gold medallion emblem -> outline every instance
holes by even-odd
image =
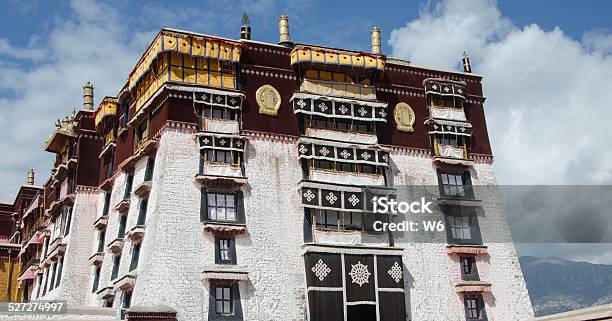
[[[415,121],[415,115],[413,110],[407,103],[401,102],[395,106],[394,113],[394,118],[397,125],[397,129],[400,131],[409,132],[413,132],[414,130],[413,126]]]
[[[277,116],[281,101],[281,97],[279,92],[275,88],[267,84],[260,87],[256,92],[256,100],[259,107],[259,113],[272,116]]]

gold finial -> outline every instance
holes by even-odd
[[[86,110],[93,111],[94,88],[93,84],[89,81],[87,81],[85,85],[83,87],[83,109]]]
[[[464,72],[469,73],[471,73],[471,69],[470,60],[468,54],[464,50],[463,55],[462,61]]]
[[[27,184],[30,185],[34,185],[35,179],[34,169],[30,169],[27,174]]]
[[[284,45],[290,46],[291,44],[290,36],[289,31],[289,27],[288,16],[286,15],[281,15],[279,18],[279,44]]]
[[[375,26],[371,30],[371,52],[374,54],[382,54],[381,45],[381,29]]]
[[[243,24],[240,31],[240,39],[244,39],[249,40],[251,39],[251,27],[249,26],[250,22],[250,20],[249,16],[245,13],[244,15],[243,13],[242,20]]]

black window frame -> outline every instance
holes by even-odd
[[[106,237],[106,230],[100,230],[98,233],[98,241],[97,252],[100,253],[104,252],[104,245]]]
[[[130,273],[131,272],[137,269],[138,267],[141,249],[141,245],[142,243],[138,242],[140,243],[134,243],[132,244],[131,257],[129,269]]]
[[[118,276],[121,260],[121,255],[119,254],[120,255],[115,255],[113,258],[111,274],[111,281],[116,280]]]
[[[481,294],[464,294],[464,302],[465,316],[468,321],[474,320],[479,321],[488,321],[487,316],[483,298]]]
[[[134,176],[131,172],[130,174],[127,174],[125,185],[124,193],[123,198],[124,200],[128,200],[131,198],[133,183]]]
[[[155,165],[155,158],[156,157],[152,156],[148,158],[146,168],[145,170],[144,181],[147,182],[151,181],[153,177],[153,173]]]
[[[144,198],[140,201],[139,206],[139,211],[137,219],[136,225],[140,226],[145,225],[146,221],[147,213],[148,202],[148,198]]]
[[[108,216],[110,209],[111,194],[110,192],[106,192],[105,195],[103,209],[102,216]]]
[[[445,198],[468,199],[473,199],[475,198],[471,180],[471,175],[469,170],[460,172],[450,171],[446,171],[438,169],[437,171],[438,177],[438,184],[440,196]],[[456,184],[460,178],[462,184]]]
[[[460,257],[461,279],[464,281],[478,281],[480,280],[477,267],[476,260],[476,256],[466,256],[462,255]]]
[[[445,216],[446,226],[447,240],[449,244],[462,245],[482,245],[482,238],[479,226],[477,214],[472,212],[458,214],[454,213],[446,214]],[[460,228],[463,229],[467,228],[469,232],[469,238],[458,237],[453,232]],[[461,223],[467,223],[467,227],[465,226],[460,226],[460,227],[455,224],[460,217]]]
[[[64,261],[64,257],[63,256],[59,258],[56,264],[56,279],[54,284],[54,288],[56,288],[60,286],[62,278],[63,266]]]
[[[101,272],[101,265],[97,265],[94,269],[94,273],[92,287],[92,293],[96,293],[98,289]]]
[[[126,234],[127,217],[127,213],[126,215],[119,215],[119,222],[117,238],[123,240]]]
[[[215,237],[215,264],[230,265],[237,265],[236,248],[235,239],[230,237]],[[227,259],[223,259],[223,253],[227,253]],[[226,249],[221,245],[228,244]]]
[[[234,289],[233,289],[235,285],[231,284],[216,284],[214,287],[214,292],[213,296],[214,300],[214,312],[216,316],[230,316],[234,315]],[[226,303],[230,309],[228,313],[223,312],[225,311]],[[221,303],[221,312],[219,312],[219,303]],[[221,290],[221,298],[219,298],[219,290]],[[226,297],[227,294],[230,297]]]

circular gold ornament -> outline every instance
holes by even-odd
[[[256,92],[256,100],[259,106],[259,112],[264,115],[277,116],[280,107],[281,101],[281,97],[279,92],[272,86],[267,84],[260,87]]]
[[[407,103],[401,102],[395,106],[394,113],[394,117],[397,127],[399,131],[409,132],[413,132],[414,130],[413,126],[415,121],[415,115],[413,110]]]

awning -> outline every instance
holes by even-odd
[[[203,92],[193,92],[193,99],[195,103],[199,104],[203,104],[221,107],[238,110],[240,109],[242,104],[243,94],[218,90],[211,90],[213,89]]]
[[[472,127],[470,123],[444,120],[433,119],[429,119],[424,123],[428,126],[429,134],[448,134],[466,136],[470,137],[472,132]]]
[[[320,116],[330,118],[352,119],[354,120],[387,122],[386,118],[388,114],[386,110],[387,103],[365,101],[323,96],[319,95],[300,92],[296,92],[290,100],[293,101],[294,113],[301,113]]]
[[[43,239],[43,235],[41,232],[37,232],[32,235],[32,237],[28,240],[27,244],[43,244],[44,238]]]
[[[484,282],[480,281],[463,281],[455,285],[455,288],[456,292],[463,293],[470,292],[474,293],[491,292],[491,284],[489,283]]]
[[[203,271],[203,279],[208,280],[222,280],[243,281],[248,281],[248,272],[234,271]]]
[[[425,90],[426,94],[434,94],[444,96],[455,96],[460,98],[465,99],[466,94],[465,85],[451,82],[440,79],[424,79]]]
[[[380,166],[388,166],[389,160],[389,156],[388,152],[377,149],[368,148],[369,149],[350,146],[342,147],[325,144],[318,144],[301,141],[298,145],[298,150],[299,158],[327,160],[341,162],[365,164]]]
[[[361,188],[353,186],[347,187],[336,185],[316,184],[302,183],[299,190],[301,197],[303,206],[307,208],[325,209],[356,212],[372,212],[372,201],[374,197],[388,196],[392,197],[390,189],[384,189],[365,187]]]
[[[99,106],[94,113],[95,125],[98,130],[100,130],[104,120],[108,118],[108,119],[112,120],[116,116],[117,108],[117,97],[105,97],[102,101]]]
[[[234,151],[243,152],[246,144],[246,139],[236,135],[199,135],[198,142],[199,140],[199,148],[202,149],[232,150]]]

